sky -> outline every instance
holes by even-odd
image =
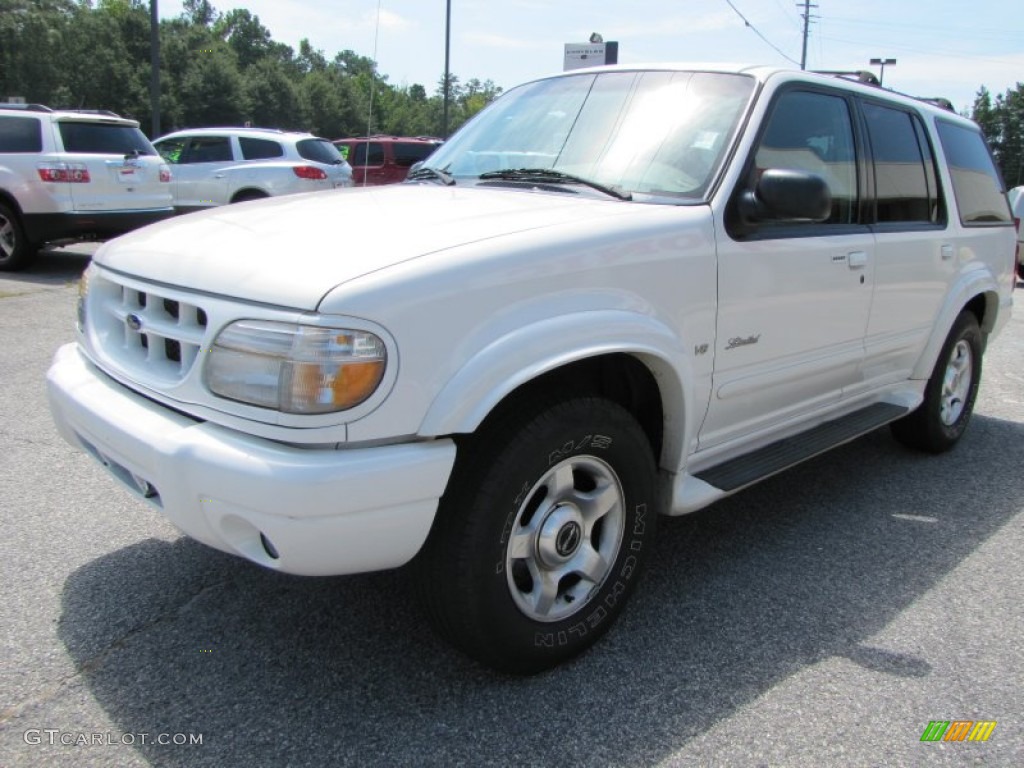
[[[536,77],[562,71],[564,43],[585,43],[594,31],[619,44],[619,64],[675,61],[752,63],[800,68],[803,1],[787,0],[451,0],[451,71],[462,79],[490,80],[506,89]],[[807,51],[807,69],[879,69],[868,64],[871,58],[894,58],[898,62],[885,68],[883,85],[911,95],[948,97],[959,112],[970,108],[981,85],[998,95],[1024,81],[1024,17],[1019,0],[813,0]],[[446,0],[210,0],[218,11],[247,7],[271,31],[274,40],[296,48],[304,37],[329,57],[347,48],[377,61],[379,70],[395,86],[422,84],[432,93],[444,70]],[[181,14],[181,0],[164,0],[158,4],[161,18]]]

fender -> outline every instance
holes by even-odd
[[[916,365],[911,374],[911,378],[925,380],[930,378],[940,351],[956,318],[968,303],[978,295],[984,295],[986,300],[985,320],[982,326],[983,335],[987,336],[999,326],[998,316],[1001,312],[998,289],[996,281],[988,269],[978,263],[975,267],[961,273],[956,281],[950,289],[933,325],[932,333]]]
[[[634,355],[650,369],[659,385],[665,422],[661,466],[674,471],[680,466],[684,447],[691,443],[686,430],[695,428],[695,386],[693,366],[684,340],[659,321],[649,316],[621,310],[586,311],[544,319],[500,336],[478,350],[448,381],[431,404],[421,424],[419,435],[432,437],[474,431],[494,407],[515,389],[541,375],[573,362],[605,354],[624,353]]]

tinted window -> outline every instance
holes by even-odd
[[[40,152],[42,148],[41,124],[38,119],[27,117],[2,117],[0,121],[0,152],[21,153]]]
[[[949,167],[961,221],[964,225],[1012,221],[1001,179],[979,130],[939,120],[937,126],[941,142]]]
[[[375,166],[384,164],[384,149],[382,144],[374,142],[370,143],[361,143],[356,145],[350,163],[355,166],[362,166],[366,165]]]
[[[407,167],[427,158],[433,152],[437,145],[428,143],[395,142],[392,146],[396,165]]]
[[[229,137],[193,137],[180,162],[187,164],[210,162],[221,162],[233,160]]]
[[[343,160],[343,158],[337,147],[325,139],[304,139],[297,142],[296,146],[300,156],[305,159],[315,162],[332,165],[340,164]]]
[[[906,112],[869,103],[864,108],[874,158],[877,204],[877,221],[882,222],[937,222],[939,209],[935,182],[934,161],[916,117]]]
[[[243,159],[249,160],[278,158],[284,155],[283,147],[276,141],[243,137],[239,139]]]
[[[72,153],[99,154],[112,154],[123,155],[135,151],[143,155],[155,155],[154,150],[146,137],[137,126],[103,123],[62,121],[58,123],[65,151]]]
[[[772,168],[809,172],[823,178],[831,191],[833,207],[832,214],[826,223],[852,223],[856,220],[857,202],[857,179],[853,133],[848,105],[844,98],[820,93],[789,91],[781,96],[775,104],[755,156],[755,175]]]
[[[187,142],[187,139],[179,138],[159,140],[154,145],[160,155],[169,163],[176,164],[180,162],[182,153]]]

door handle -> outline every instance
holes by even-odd
[[[868,255],[866,251],[856,251],[848,253],[848,265],[850,269],[859,269],[863,268],[867,265]]]
[[[942,244],[940,251],[942,260],[949,260],[953,258],[955,252],[953,245],[949,244]]]

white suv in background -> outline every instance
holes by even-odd
[[[169,166],[162,161],[136,121],[122,118],[110,112],[55,110],[36,104],[0,104],[0,271],[24,268],[45,242],[113,236],[172,215]]]
[[[170,133],[154,142],[156,149],[173,168],[174,206],[178,212],[186,212],[254,199],[351,186],[353,171],[332,142],[307,133],[255,128],[203,128]]]

